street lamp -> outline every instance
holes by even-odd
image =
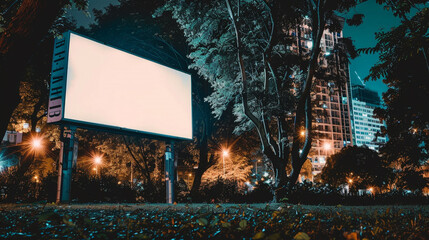
[[[99,156],[98,156],[94,157],[94,159],[95,164],[98,164],[96,165],[101,164],[102,160],[103,159]]]
[[[225,179],[225,156],[226,158],[229,154],[228,150],[223,150],[222,152],[223,166],[223,176]]]
[[[30,144],[31,145],[31,149],[34,150],[40,150],[42,147],[42,138],[38,137],[32,137]]]
[[[305,131],[303,130],[301,130],[300,134],[302,137],[305,136]]]
[[[98,167],[102,162],[102,157],[100,156],[94,156],[94,157],[93,159],[96,166],[92,169],[95,170],[97,176],[98,174]]]

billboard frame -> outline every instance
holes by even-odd
[[[192,82],[192,74],[176,68],[165,65],[120,48],[113,46],[70,30],[62,34],[62,38],[56,38],[55,40],[52,63],[48,110],[48,123],[66,126],[70,126],[92,130],[107,132],[117,134],[121,134],[166,141],[177,140],[192,140],[193,136],[193,125]],[[190,76],[191,86],[191,104],[190,108],[191,116],[191,137],[189,138],[182,137],[152,132],[126,128],[104,124],[94,123],[72,119],[64,118],[64,112],[66,101],[67,75],[70,40],[71,34],[90,40],[103,45],[126,53],[134,56],[186,74]],[[62,75],[56,75],[56,72],[59,72],[62,71]],[[60,116],[55,114],[60,110]],[[57,105],[60,102],[57,100],[61,100],[61,106]],[[61,87],[61,92],[59,92],[58,87]],[[55,119],[60,118],[60,120]]]

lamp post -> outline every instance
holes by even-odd
[[[225,156],[226,158],[229,154],[228,150],[223,150],[222,154],[223,164],[223,176],[225,179]]]
[[[351,190],[353,182],[353,179],[349,178],[348,180],[349,186],[349,194],[351,194]]]

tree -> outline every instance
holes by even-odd
[[[238,127],[234,130],[237,134],[252,129],[256,129],[261,145],[262,151],[272,163],[276,173],[275,187],[281,188],[288,183],[294,184],[311,148],[312,136],[312,111],[311,94],[315,73],[320,69],[318,63],[321,56],[320,43],[325,28],[329,28],[333,31],[339,31],[341,23],[333,12],[345,12],[358,1],[252,1],[248,0],[236,1],[195,1],[171,0],[156,13],[159,15],[168,10],[183,30],[192,51],[189,55],[193,62],[190,66],[210,82],[213,92],[206,100],[210,103],[216,117],[221,117],[229,103],[234,104],[234,113]],[[307,53],[300,44],[298,54],[289,48],[296,39],[289,30],[298,28],[304,21],[311,25],[312,46]],[[291,173],[288,177],[285,169],[290,160],[292,167]],[[306,133],[304,138],[300,137],[300,133],[304,128]]]
[[[214,135],[219,127],[219,122],[212,116],[209,103],[203,101],[212,91],[208,82],[198,76],[194,70],[188,70],[189,60],[187,56],[189,49],[183,34],[178,27],[173,27],[178,24],[168,16],[161,18],[154,19],[151,17],[155,9],[163,3],[154,1],[121,0],[120,5],[114,6],[109,6],[105,12],[96,11],[95,14],[97,24],[92,25],[90,29],[84,32],[88,35],[132,52],[170,67],[189,72],[192,74],[193,84],[192,88],[193,100],[193,110],[194,132],[195,136],[192,143],[188,142],[176,144],[176,149],[180,157],[179,162],[191,166],[198,165],[194,177],[194,181],[191,190],[191,196],[196,197],[201,184],[201,179],[206,170],[215,164],[217,159],[216,147],[210,143],[217,142]],[[185,159],[182,158],[186,155]]]
[[[94,137],[87,136],[94,133],[92,132],[88,132],[83,139],[92,139],[89,145],[97,152],[104,156],[103,167],[105,170],[106,174],[112,175],[123,180],[129,180],[132,170],[134,173],[134,178],[141,176],[148,187],[151,190],[155,189],[156,182],[160,182],[162,178],[163,162],[165,149],[165,145],[162,141],[150,140],[136,137],[112,135],[108,134],[99,134]]]
[[[72,30],[76,29],[75,21],[64,18],[62,18],[56,21],[55,25],[51,27],[51,30],[40,43],[37,48],[33,50],[33,54],[26,67],[24,75],[20,83],[20,102],[12,115],[8,126],[9,130],[22,131],[22,123],[24,122],[29,123],[30,127],[27,131],[36,132],[36,127],[39,127],[46,135],[55,127],[48,127],[46,124],[46,119],[45,117],[47,113],[50,78],[52,63],[52,58],[54,39],[56,33],[63,32],[66,30]]]
[[[311,164],[310,160],[308,160],[303,164],[300,174],[311,181],[313,181],[313,175],[312,162]]]
[[[376,116],[385,121],[388,128],[383,128],[381,134],[390,137],[388,141],[380,150],[383,156],[396,170],[398,180],[397,186],[413,190],[424,188],[427,184],[423,177],[423,170],[428,163],[429,143],[429,111],[425,104],[429,99],[429,67],[427,58],[429,47],[429,39],[427,35],[429,27],[429,10],[426,1],[377,1],[388,9],[392,10],[395,16],[401,18],[401,24],[387,32],[380,32],[376,34],[377,46],[358,50],[365,53],[380,53],[379,62],[371,68],[366,80],[375,80],[382,78],[389,88],[382,96],[386,106],[375,110]],[[417,12],[410,17],[412,8]]]
[[[238,154],[231,153],[226,157],[224,157],[225,163],[225,175],[223,175],[224,168],[223,163],[223,159],[221,156],[217,157],[217,162],[205,172],[202,178],[202,182],[216,182],[220,178],[230,181],[235,181],[243,183],[248,180],[248,178],[251,172],[252,166],[248,159]],[[219,155],[223,154],[220,151]]]
[[[327,162],[322,171],[321,178],[325,184],[327,183],[337,187],[341,185],[348,184],[355,189],[365,189],[371,186],[384,187],[390,182],[390,171],[387,167],[387,163],[379,156],[377,152],[366,147],[351,146],[343,148],[341,151],[328,157]]]
[[[377,43],[375,47],[361,49],[360,51],[367,53],[372,53],[376,52],[380,53],[380,62],[373,66],[370,71],[370,75],[366,77],[366,80],[373,79],[377,79],[381,77],[385,77],[392,66],[387,63],[393,61],[397,61],[406,60],[410,57],[417,55],[421,55],[421,60],[424,61],[426,70],[429,72],[428,48],[429,44],[429,40],[427,34],[427,30],[429,26],[429,10],[427,1],[423,0],[397,1],[399,0],[377,0],[377,3],[384,5],[384,8],[393,12],[394,16],[401,18],[401,24],[387,32],[382,32],[376,33],[376,37]],[[413,10],[418,11],[410,18],[409,16]]]
[[[86,0],[61,0],[57,1],[39,0],[24,0],[19,4],[15,1],[7,1],[8,5],[0,5],[6,11],[1,14],[12,17],[6,19],[2,16],[3,20],[0,26],[0,74],[2,78],[0,85],[0,110],[1,114],[0,121],[0,135],[3,136],[5,132],[11,116],[14,110],[19,103],[19,87],[29,60],[33,54],[33,52],[41,41],[48,33],[51,27],[62,13],[62,9],[68,4],[75,3],[81,10],[86,7]]]

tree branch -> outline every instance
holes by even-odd
[[[244,63],[241,51],[241,44],[240,33],[237,26],[237,22],[232,11],[231,5],[229,0],[224,0],[226,1],[227,9],[231,19],[232,25],[233,25],[236,37],[236,41],[238,60],[240,68],[242,79],[242,86],[243,86],[241,95],[242,97],[242,102],[245,114],[251,121],[255,126],[261,139],[263,151],[273,151],[269,148],[267,148],[269,145],[266,133],[262,123],[260,119],[259,119],[252,113],[248,104],[248,100],[247,83],[246,85],[247,80],[247,76],[246,76]]]

